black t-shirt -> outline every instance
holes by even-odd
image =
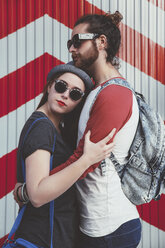
[[[21,134],[18,148],[17,159],[17,179],[19,182],[23,182],[21,159],[21,153],[24,159],[38,149],[43,149],[49,151],[51,154],[54,140],[54,135],[56,139],[55,144],[55,151],[53,157],[53,168],[65,162],[72,153],[70,149],[64,142],[60,134],[56,130],[52,123],[49,119],[43,119],[35,122],[25,140],[25,141],[22,147],[23,141],[28,129],[35,120],[39,118],[46,117],[43,112],[35,111],[27,121],[23,129]],[[78,230],[79,220],[77,200],[76,195],[75,186],[73,186],[54,201],[55,205],[54,210],[54,220],[53,243],[53,248],[75,248],[77,247],[76,243],[78,239]],[[50,228],[49,211],[50,203],[46,204],[38,208],[33,207],[31,203],[28,203],[23,217],[20,225],[16,233],[15,238],[20,237],[29,241],[41,247],[50,247]]]

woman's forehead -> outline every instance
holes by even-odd
[[[84,83],[81,78],[74,74],[69,72],[67,72],[63,74],[58,77],[58,79],[62,79],[63,80],[67,83],[69,87],[77,87],[83,90],[85,90],[85,86]]]

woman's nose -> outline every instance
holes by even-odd
[[[69,97],[69,89],[66,90],[66,91],[62,93],[62,97],[66,99]]]

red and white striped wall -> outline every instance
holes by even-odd
[[[128,80],[136,90],[143,93],[148,101],[155,110],[159,111],[165,121],[165,0],[52,0],[0,0],[0,248],[11,228],[17,214],[18,208],[13,199],[12,193],[16,180],[16,153],[20,132],[26,120],[38,104],[48,71],[55,65],[68,62],[71,58],[66,47],[66,42],[70,38],[74,23],[81,15],[88,13],[104,13],[109,11],[113,12],[118,10],[123,14],[124,18],[121,25],[122,39],[122,43],[119,55],[121,62],[121,66],[120,71]],[[164,194],[158,202],[153,201],[149,204],[146,204],[138,207],[142,222],[143,229],[142,238],[139,248],[165,248],[165,195]]]

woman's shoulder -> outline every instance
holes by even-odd
[[[56,136],[56,130],[53,124],[47,117],[44,113],[37,111],[35,111],[29,118],[26,123],[22,131],[20,138],[19,147],[23,147],[24,156],[25,158],[35,151],[35,150],[40,149],[46,150],[51,152]]]
[[[26,122],[22,130],[20,138],[20,142],[26,143],[39,142],[43,143],[47,138],[50,142],[52,139],[52,137],[56,136],[57,132],[57,131],[54,126],[50,119],[42,112],[40,111],[37,111],[33,112]]]
[[[40,131],[47,130],[49,132],[57,133],[57,131],[51,120],[42,112],[40,111],[34,111],[29,118],[25,124],[25,129],[28,129],[29,128],[33,130],[33,129],[42,130]]]

